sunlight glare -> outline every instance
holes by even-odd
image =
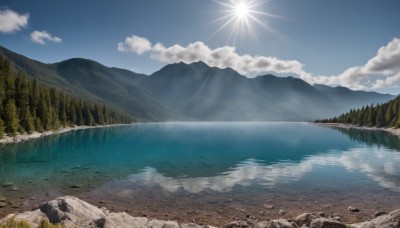
[[[266,2],[266,0],[212,0],[215,2],[224,7],[226,9],[221,11],[226,14],[215,21],[223,21],[223,23],[217,30],[213,35],[229,27],[231,28],[230,33],[228,39],[228,43],[232,38],[236,41],[236,36],[240,33],[244,34],[248,34],[254,38],[260,43],[257,36],[254,26],[257,25],[266,30],[270,33],[278,37],[283,37],[280,33],[271,27],[265,17],[275,18],[282,19],[282,17],[261,10]]]
[[[235,6],[235,8],[236,16],[237,16],[242,19],[247,17],[249,13],[249,6],[245,3],[243,2],[241,2]]]

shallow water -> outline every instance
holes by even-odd
[[[400,139],[387,133],[355,130],[337,130],[305,123],[169,123],[165,124],[137,124],[129,126],[81,130],[16,144],[0,146],[0,183],[6,187],[0,187],[0,198],[5,197],[12,204],[0,209],[0,216],[10,212],[31,209],[43,201],[67,194],[77,196],[91,203],[118,211],[126,211],[134,216],[144,215],[160,218],[220,225],[235,218],[245,218],[250,215],[260,219],[279,217],[291,217],[306,211],[322,211],[339,214],[347,221],[358,221],[368,218],[378,209],[391,210],[400,206]],[[350,205],[360,207],[361,213],[349,213],[346,208]],[[278,215],[279,210],[288,211],[283,215]],[[70,188],[74,185],[80,188]]]

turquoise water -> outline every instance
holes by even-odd
[[[6,187],[0,187],[0,198],[3,196],[22,204],[18,209],[10,207],[1,209],[3,213],[31,206],[52,197],[68,194],[86,198],[94,204],[102,199],[112,200],[115,207],[129,211],[134,214],[140,209],[142,213],[158,216],[163,208],[170,211],[170,216],[185,217],[182,213],[187,208],[194,207],[199,210],[198,214],[205,216],[206,212],[218,209],[223,216],[235,210],[242,211],[242,207],[248,211],[266,204],[274,204],[274,209],[290,204],[294,208],[303,208],[306,202],[319,200],[321,204],[311,206],[317,209],[327,205],[331,208],[344,206],[350,202],[374,210],[377,206],[391,208],[400,205],[400,144],[399,139],[387,133],[351,130],[337,130],[305,123],[168,123],[166,124],[137,124],[130,126],[103,128],[82,130],[43,138],[22,143],[0,147],[0,181],[2,185],[13,184]],[[174,212],[168,209],[169,205],[178,201],[182,210]],[[80,188],[71,188],[74,184]],[[157,205],[156,211],[151,205]]]

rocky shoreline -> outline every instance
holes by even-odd
[[[133,217],[124,212],[121,213],[111,212],[105,207],[97,207],[71,196],[64,196],[42,204],[34,210],[16,214],[11,214],[0,220],[0,227],[11,220],[27,222],[31,227],[38,227],[44,220],[54,224],[59,224],[70,227],[105,228],[112,227],[127,228],[129,227],[142,228],[213,228],[213,226],[204,224],[186,223],[180,224],[175,221],[166,221],[142,217]],[[304,213],[292,219],[277,219],[264,221],[260,221],[250,216],[244,221],[233,221],[223,226],[225,228],[247,227],[262,228],[296,228],[300,227],[319,228],[344,228],[352,227],[357,228],[400,227],[400,208],[387,214],[382,211],[376,212],[376,218],[364,222],[352,224],[348,224],[340,222],[341,217],[339,215],[335,216],[327,216],[324,212],[312,213]],[[350,207],[348,211],[357,212],[358,208]]]
[[[82,126],[66,127],[62,127],[57,130],[41,132],[34,131],[32,134],[23,133],[25,134],[17,134],[16,136],[12,136],[4,135],[4,137],[0,139],[0,145],[2,144],[6,144],[17,143],[26,141],[43,137],[60,134],[72,131],[87,129],[94,128],[99,128],[117,126],[121,126],[128,125],[130,124],[116,124],[112,125],[108,125],[88,126]]]

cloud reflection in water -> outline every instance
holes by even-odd
[[[158,172],[157,170],[151,167],[147,167],[139,173],[130,175],[128,179],[136,183],[147,186],[159,186],[165,191],[170,192],[174,192],[181,189],[191,193],[198,193],[204,190],[209,189],[218,192],[230,192],[234,186],[247,186],[257,184],[267,186],[272,186],[301,180],[304,175],[311,172],[318,167],[326,168],[329,167],[343,167],[349,172],[361,172],[377,183],[382,187],[400,192],[400,165],[400,155],[398,152],[380,147],[360,147],[358,148],[352,148],[346,151],[331,151],[327,153],[309,156],[298,162],[284,161],[269,165],[265,165],[260,161],[249,159],[237,165],[233,168],[216,176],[209,177],[179,178],[173,178]]]

